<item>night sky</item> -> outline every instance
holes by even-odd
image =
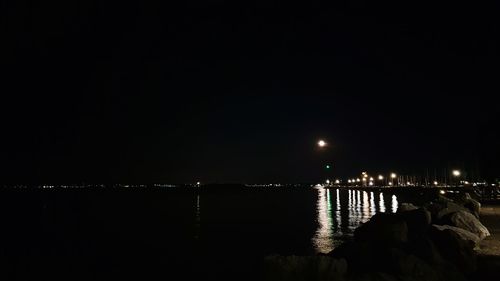
[[[328,7],[308,0],[298,4],[276,4],[269,1],[180,1],[183,5],[135,3],[85,0],[30,4],[26,1],[8,1],[2,4],[2,70],[0,110],[0,183],[163,182],[311,182],[322,178],[324,162],[332,163],[334,175],[341,177],[355,175],[362,171],[412,173],[458,166],[480,172],[483,177],[500,177],[499,106],[495,96],[499,93],[499,4],[471,2],[463,5],[452,1],[389,1],[384,4],[374,1],[335,2]],[[318,151],[316,143],[322,137],[331,144],[325,151]]]

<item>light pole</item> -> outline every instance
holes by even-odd
[[[459,178],[461,174],[460,170],[453,170],[452,173],[455,178],[456,185],[458,188],[459,182]]]
[[[396,173],[392,173],[390,174],[391,180],[392,185],[394,185],[394,182],[393,182],[396,177],[397,179],[397,177]]]
[[[384,179],[383,175],[380,175],[379,174],[378,179],[380,182],[380,186],[382,186],[383,185],[383,181]]]

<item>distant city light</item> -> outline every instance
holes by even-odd
[[[326,165],[326,169],[330,169],[332,167],[330,165]]]
[[[385,178],[381,175],[379,175],[378,178],[378,180],[382,180]]]
[[[200,184],[201,186],[201,181],[200,183],[199,181],[195,184],[199,186]]]
[[[397,177],[396,173],[391,173],[391,178],[395,179]]]
[[[372,177],[370,177],[369,180],[372,181],[375,179]]]
[[[328,144],[323,140],[319,140],[318,142],[318,146],[320,147],[324,147]]]
[[[366,178],[362,178],[363,181],[366,182]]]
[[[372,186],[373,186],[373,182],[369,182],[369,185]]]
[[[452,172],[455,177],[457,177],[461,175],[461,172],[458,170],[453,170],[453,172]]]
[[[445,190],[441,190],[440,193],[442,194],[446,194],[446,191]]]
[[[330,184],[330,180],[328,178],[326,181],[327,184]]]
[[[351,180],[349,178],[348,183],[351,183]]]
[[[392,186],[394,184],[391,182],[389,182],[389,186]]]
[[[356,182],[360,182],[361,181],[358,177],[356,180]]]
[[[438,185],[438,182],[436,181],[433,182],[434,185]]]
[[[340,184],[340,180],[336,179],[338,180],[335,180],[335,184]]]

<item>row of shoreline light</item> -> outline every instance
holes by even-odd
[[[368,176],[367,172],[362,172],[362,178],[353,178],[347,180],[347,184],[356,184],[361,183],[365,186],[374,186],[375,182],[374,178]],[[393,172],[388,176],[391,180],[387,182],[387,186],[394,186],[394,180],[399,176]],[[327,141],[321,139],[316,143],[320,149],[325,149],[328,145]],[[460,170],[455,169],[451,171],[457,182],[462,173]],[[327,179],[325,184],[336,184],[340,186],[341,182],[338,178],[333,182]],[[380,174],[377,178],[379,183],[383,183],[382,181],[386,178]],[[440,182],[434,181],[433,180],[432,185],[439,186]],[[405,185],[400,183],[399,178],[395,184],[397,185]],[[462,184],[470,184],[466,181],[458,181]],[[325,168],[330,169],[330,164],[327,164]],[[412,185],[411,182],[407,182],[407,185]]]
[[[366,172],[362,172],[362,178],[357,178],[347,179],[347,184],[361,184],[364,186],[374,186],[376,181],[375,181],[374,177],[369,176]],[[395,185],[394,180],[399,176],[393,172],[387,177],[391,179],[387,184],[389,186]],[[325,184],[335,184],[339,185],[343,182],[341,180],[337,179],[333,182],[327,179]],[[453,170],[452,173],[453,176],[458,179],[461,175],[461,170]],[[378,185],[384,185],[382,181],[386,178],[380,173],[377,178],[380,184]],[[433,180],[432,185],[437,186],[441,183]],[[468,184],[470,183],[466,181],[462,181],[459,183]],[[416,185],[409,182],[407,182],[406,185]],[[404,185],[406,184],[401,184],[398,179],[397,185]]]

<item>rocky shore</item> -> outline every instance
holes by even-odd
[[[401,280],[416,281],[487,280],[489,272],[485,267],[477,253],[483,240],[490,235],[489,231],[480,221],[481,204],[467,194],[453,200],[439,195],[430,203],[418,207],[411,204],[403,203],[396,214],[380,213],[372,217],[370,221],[356,229],[353,240],[343,244],[326,255],[310,256],[270,256],[265,259],[265,280],[379,280],[384,281]]]

